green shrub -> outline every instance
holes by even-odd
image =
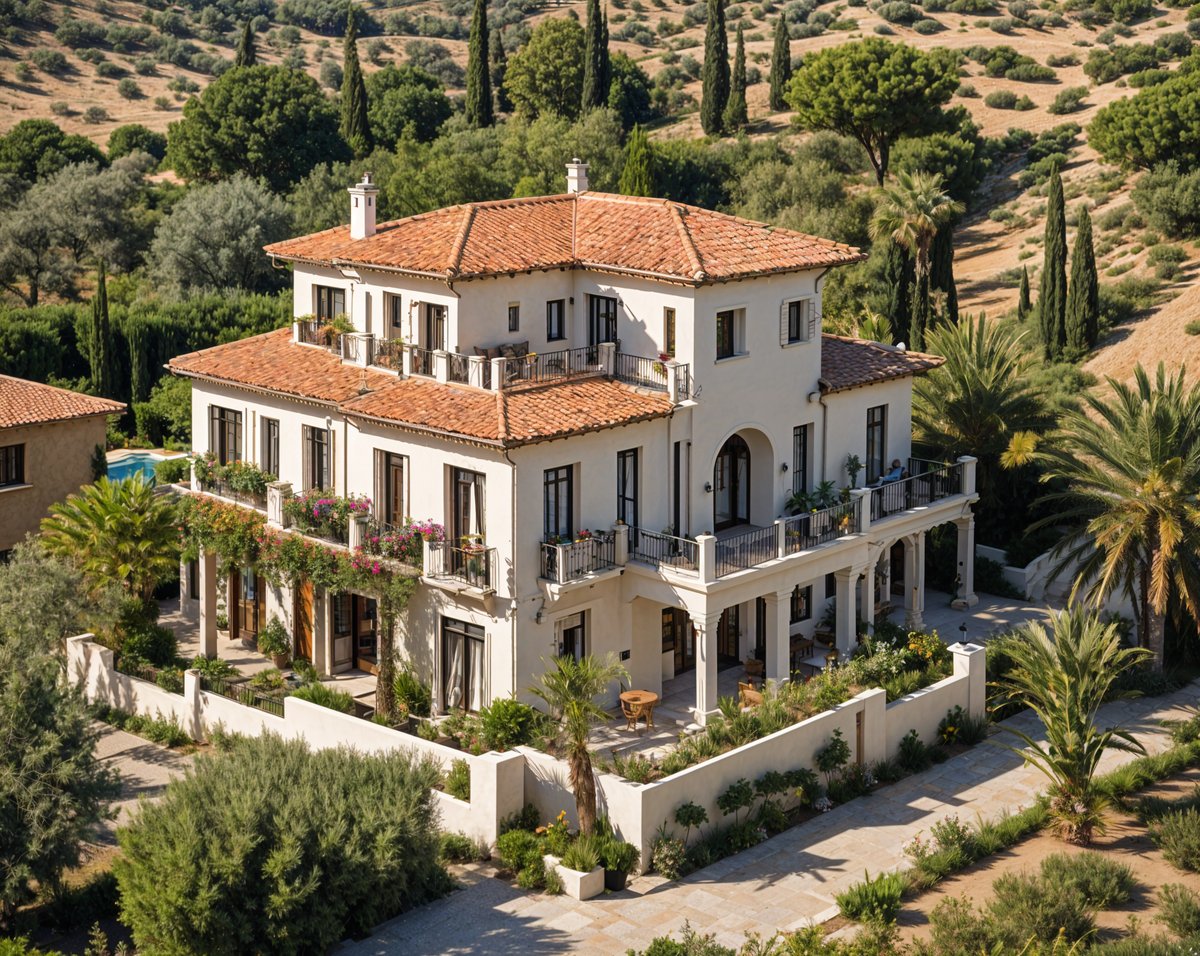
[[[496,849],[497,855],[504,868],[516,875],[527,867],[542,860],[542,844],[536,835],[529,830],[515,829],[501,834],[497,840]]]
[[[967,713],[961,706],[957,705],[950,709],[940,723],[937,730],[939,742],[946,745],[960,743],[973,746],[987,737],[988,723],[987,717],[976,717]]]
[[[198,654],[190,663],[189,668],[197,671],[207,678],[223,679],[238,674],[237,668],[227,660],[220,658],[208,658]]]
[[[184,675],[182,669],[175,667],[166,668],[160,669],[156,678],[155,683],[161,688],[171,693],[182,694],[184,687]]]
[[[1058,93],[1052,103],[1047,107],[1047,111],[1052,114],[1057,115],[1072,113],[1079,110],[1089,91],[1088,87],[1080,86],[1066,88]]]
[[[568,847],[561,859],[562,865],[569,869],[581,872],[589,872],[600,865],[603,846],[600,838],[593,835],[581,836]]]
[[[1151,837],[1169,862],[1178,869],[1196,872],[1200,870],[1200,811],[1193,807],[1168,813],[1150,825],[1149,830]]]
[[[1099,853],[1089,851],[1076,854],[1057,853],[1047,857],[1041,862],[1040,873],[1047,885],[1062,886],[1073,886],[1079,890],[1088,906],[1105,909],[1117,904],[1126,902],[1135,883],[1132,870],[1129,866],[1108,858]]]
[[[348,693],[336,690],[320,682],[304,684],[294,692],[292,696],[326,708],[344,713],[351,713],[354,708],[353,697]]]
[[[1200,934],[1200,896],[1182,884],[1167,883],[1161,887],[1158,894],[1160,913],[1157,919],[1166,924],[1171,931],[1182,938],[1192,937]]]
[[[411,663],[406,661],[397,671],[393,685],[395,698],[398,704],[403,704],[411,715],[429,717],[431,712],[432,692],[430,686],[422,682],[413,671]]]
[[[444,832],[439,836],[438,851],[439,859],[445,862],[465,863],[474,861],[478,858],[477,853],[477,847],[474,841],[464,833],[458,832]]]
[[[481,723],[484,744],[489,750],[504,751],[519,745],[526,745],[533,742],[540,714],[533,707],[512,698],[501,698],[480,709],[479,715]]]
[[[1016,945],[1032,936],[1045,943],[1053,942],[1061,930],[1069,943],[1085,938],[1094,930],[1094,918],[1083,894],[1076,886],[1052,884],[1043,879],[1025,874],[1005,874],[993,882],[993,898],[988,905],[988,911],[997,926],[1004,929],[1010,945]]]
[[[677,880],[682,874],[686,864],[687,852],[685,844],[677,838],[660,834],[655,840],[652,846],[652,868],[668,880]]]
[[[177,638],[171,629],[147,621],[139,621],[128,628],[120,645],[120,655],[140,658],[157,667],[174,665],[177,655]]]
[[[924,18],[918,20],[912,24],[912,28],[916,33],[924,35],[930,35],[935,34],[945,29],[938,20],[930,18]]]
[[[608,870],[629,873],[637,867],[640,857],[640,852],[637,847],[614,836],[606,836],[601,843],[601,854],[600,863]]]
[[[901,740],[898,754],[896,759],[900,766],[908,773],[916,773],[926,769],[931,765],[932,761],[930,750],[920,739],[919,735],[915,729],[911,729]]]
[[[1015,108],[1018,98],[1016,93],[1010,90],[998,90],[986,95],[984,101],[986,106],[996,109],[1011,109]]]
[[[936,905],[929,915],[931,935],[927,956],[961,956],[992,951],[994,940],[993,931],[987,919],[977,911],[970,899],[947,896]]]
[[[531,803],[526,803],[521,810],[501,820],[498,830],[500,834],[519,829],[531,831],[540,824],[540,815],[536,807]]]
[[[523,889],[532,890],[545,888],[547,872],[544,859],[539,855],[517,873],[517,885]]]
[[[171,783],[160,801],[143,804],[131,824],[119,832],[122,853],[113,866],[121,893],[121,914],[141,952],[157,951],[165,940],[187,941],[179,948],[202,952],[294,952],[300,939],[307,951],[326,952],[347,936],[357,936],[397,914],[448,892],[452,884],[437,860],[436,812],[430,790],[439,776],[435,765],[402,752],[366,756],[349,750],[309,751],[304,743],[267,736],[245,740],[227,754],[198,757],[192,773]]]
[[[462,759],[457,759],[452,762],[445,776],[445,790],[449,795],[464,801],[470,801],[471,785],[470,767],[467,761]]]
[[[865,874],[863,882],[855,884],[835,897],[841,914],[847,918],[862,922],[893,922],[900,909],[902,896],[907,886],[907,880],[904,874],[896,872],[878,874],[874,879]]]

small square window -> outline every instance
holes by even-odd
[[[520,317],[520,308],[519,304],[510,304],[508,307],[508,332],[515,332],[519,331]]]

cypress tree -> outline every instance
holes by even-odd
[[[930,302],[929,289],[930,285],[929,276],[923,273],[918,277],[913,289],[909,348],[920,352],[924,347],[925,335],[930,326]]]
[[[1022,272],[1019,290],[1018,311],[1018,321],[1024,321],[1031,311],[1030,286],[1027,267],[1022,266]]]
[[[373,144],[368,117],[368,106],[366,88],[357,53],[357,28],[354,8],[352,6],[347,20],[344,49],[343,80],[341,94],[341,134],[357,158],[371,153]]]
[[[889,293],[884,313],[891,323],[895,342],[910,343],[913,286],[915,281],[915,261],[901,245],[889,239],[884,266],[884,284]]]
[[[630,133],[626,146],[625,161],[619,181],[618,190],[622,195],[639,196],[653,196],[652,167],[652,155],[647,136],[640,125],[635,125]]]
[[[1098,277],[1095,263],[1090,215],[1085,207],[1080,211],[1075,240],[1072,252],[1070,283],[1067,296],[1066,319],[1067,348],[1075,355],[1082,356],[1095,347],[1098,336]]]
[[[469,40],[465,110],[466,119],[469,124],[476,127],[493,126],[494,118],[490,78],[489,35],[487,21],[487,0],[475,0]]]
[[[123,331],[127,342],[130,376],[130,402],[140,402],[148,399],[150,390],[149,373],[148,337],[146,323],[138,318],[131,318],[126,320]]]
[[[705,55],[702,70],[702,88],[700,114],[702,130],[708,135],[720,135],[723,131],[723,120],[725,108],[729,98],[730,80],[730,71],[728,55],[728,42],[726,33],[724,0],[708,0],[705,42]]]
[[[948,323],[957,324],[959,316],[956,285],[953,272],[953,224],[946,224],[939,229],[934,238],[931,248],[931,261],[930,284],[933,291],[943,293],[945,298],[944,317]]]
[[[603,70],[601,78],[601,87],[603,95],[602,105],[607,105],[611,89],[612,77],[612,70],[609,46],[609,29],[607,13],[607,6],[605,6],[602,16],[602,46],[603,54],[602,58]]]
[[[507,59],[500,30],[496,29],[491,32],[489,43],[490,71],[490,83],[493,95],[493,114],[508,113],[512,111],[512,105],[507,95],[504,85],[507,67]]]
[[[584,70],[581,112],[607,105],[610,71],[606,21],[601,11],[599,0],[588,0],[586,11]]]
[[[110,349],[111,333],[107,296],[105,264],[102,259],[98,265],[96,291],[92,301],[92,314],[89,341],[90,377],[93,390],[99,396],[107,397],[112,387],[112,375]]]
[[[251,21],[247,19],[235,54],[234,67],[254,66],[257,61],[256,49],[254,39],[254,33]]]
[[[774,36],[774,42],[769,77],[769,105],[772,110],[779,111],[787,109],[785,94],[790,83],[792,73],[789,35],[785,17],[781,14],[777,21]]]
[[[1044,243],[1044,262],[1040,280],[1038,305],[1040,325],[1047,358],[1059,359],[1065,344],[1066,278],[1066,252],[1065,211],[1062,182],[1059,170],[1055,167],[1050,179],[1047,200],[1047,214]]]
[[[746,99],[746,66],[742,25],[739,23],[736,33],[734,64],[732,69],[730,91],[723,118],[723,125],[727,132],[735,132],[745,127],[748,123],[748,115]]]

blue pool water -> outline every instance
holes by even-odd
[[[120,458],[108,461],[108,479],[115,481],[126,479],[140,473],[149,483],[153,484],[155,480],[155,465],[160,461],[165,460],[163,456],[147,451],[135,451],[127,453]]]

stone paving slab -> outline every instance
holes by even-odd
[[[584,902],[526,894],[499,880],[468,871],[463,890],[384,925],[372,938],[343,946],[342,952],[356,956],[394,956],[573,953],[618,956],[630,947],[643,948],[656,936],[679,930],[686,918],[697,929],[715,933],[722,944],[737,947],[748,930],[769,934],[825,921],[837,914],[834,897],[869,872],[873,874],[903,865],[902,844],[943,817],[956,813],[965,820],[988,819],[1029,805],[1044,788],[1044,778],[1003,745],[1018,742],[1012,735],[1000,734],[932,769],[845,805],[673,884],[653,875],[634,879],[626,891]],[[1113,703],[1104,708],[1100,722],[1125,726],[1153,753],[1169,748],[1171,740],[1159,721],[1186,716],[1186,709],[1200,702],[1200,682],[1169,696]],[[1033,732],[1037,720],[1027,712],[1002,724]],[[1133,758],[1114,750],[1103,757],[1101,770],[1109,770]]]
[[[97,742],[96,753],[101,760],[116,767],[121,776],[121,791],[113,806],[118,815],[102,827],[99,843],[115,843],[115,830],[125,823],[136,809],[140,798],[152,799],[161,795],[170,781],[181,776],[192,763],[192,758],[106,724],[96,723],[100,736]]]

